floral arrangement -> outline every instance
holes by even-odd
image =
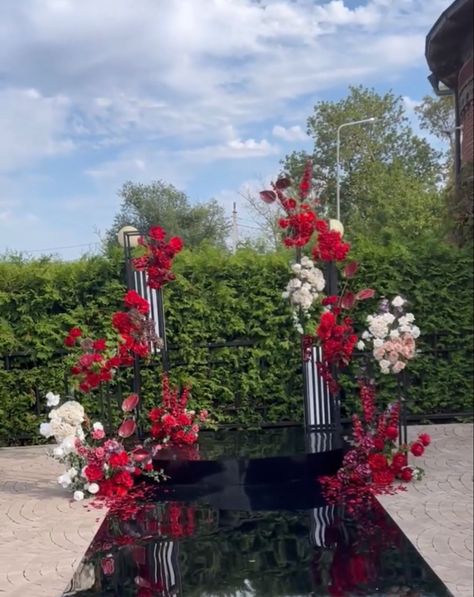
[[[372,288],[354,289],[350,287],[360,265],[354,261],[347,261],[350,245],[343,241],[343,226],[338,222],[321,220],[315,211],[317,200],[311,199],[312,165],[308,162],[298,188],[294,191],[290,179],[282,176],[272,186],[272,190],[261,191],[261,199],[268,203],[278,201],[287,214],[279,222],[279,227],[285,231],[284,246],[297,248],[297,262],[292,267],[293,276],[282,295],[296,308],[293,312],[293,319],[298,330],[302,335],[303,358],[311,359],[313,343],[318,342],[322,349],[322,362],[318,363],[319,373],[326,382],[331,393],[336,394],[340,389],[336,377],[337,371],[345,367],[351,362],[356,345],[360,351],[369,346],[383,373],[400,373],[415,354],[415,340],[421,332],[414,324],[414,314],[404,312],[405,299],[397,295],[390,303],[386,300],[381,301],[379,314],[367,316],[368,328],[360,339],[354,328],[352,311],[360,301],[371,299],[376,295]],[[408,465],[408,453],[419,457],[431,440],[425,433],[409,445],[398,445],[400,402],[395,402],[382,412],[377,412],[375,401],[375,388],[372,381],[365,380],[360,387],[362,417],[353,415],[353,446],[345,456],[343,464],[336,477],[322,480],[328,499],[345,500],[353,507],[379,491],[390,491],[396,479],[407,482],[422,475],[421,469]],[[340,293],[326,296],[319,301],[319,294],[325,287],[322,273],[307,256],[301,256],[302,248],[308,245],[314,261],[342,263],[341,274],[344,282]],[[308,311],[317,304],[323,307],[314,333],[305,333],[303,319],[308,319]],[[307,271],[317,270],[312,274],[309,282]]]
[[[207,419],[207,410],[197,413],[187,408],[190,388],[185,387],[181,394],[170,386],[168,375],[163,375],[162,404],[149,412],[151,424],[150,436],[141,443],[135,441],[132,448],[127,449],[123,442],[135,434],[137,429],[137,410],[140,398],[137,394],[131,394],[122,401],[123,420],[115,435],[108,436],[101,422],[91,423],[80,403],[72,399],[60,404],[60,396],[51,392],[46,395],[49,411],[48,422],[40,424],[40,434],[47,438],[54,438],[56,442],[51,455],[66,466],[66,471],[57,480],[62,486],[73,491],[75,501],[91,495],[119,500],[129,495],[137,479],[148,476],[158,481],[166,478],[162,470],[153,470],[153,457],[165,446],[190,446],[197,442],[200,424]],[[88,338],[79,327],[72,327],[64,342],[68,348],[78,349],[79,353],[71,369],[79,392],[86,393],[113,379],[119,367],[131,366],[137,357],[145,358],[150,354],[151,346],[158,344],[153,323],[149,316],[150,308],[149,302],[133,290],[128,290],[123,299],[125,310],[114,313],[111,322],[113,338]],[[147,238],[140,238],[139,243],[145,250],[145,254],[132,260],[135,269],[146,272],[148,286],[157,289],[175,279],[171,269],[173,259],[183,246],[182,240],[176,236],[166,241],[166,232],[160,227],[151,227]],[[122,504],[123,513],[135,510],[131,504]]]
[[[353,434],[351,449],[345,454],[342,466],[335,477],[324,477],[320,480],[330,501],[344,500],[350,512],[364,506],[369,498],[380,493],[389,493],[393,491],[392,486],[396,480],[407,482],[421,479],[423,472],[422,468],[408,464],[408,454],[418,457],[422,456],[431,439],[427,433],[420,434],[417,439],[409,444],[398,444],[399,428],[400,402],[395,402],[379,413],[376,405],[376,390],[372,382],[359,380],[359,393],[362,415],[354,414],[352,418]]]
[[[166,284],[174,280],[176,276],[171,272],[173,259],[183,249],[183,242],[181,238],[175,236],[166,241],[167,234],[161,226],[153,226],[148,233],[148,238],[140,237],[137,243],[144,248],[145,253],[141,256],[133,259],[132,264],[137,271],[146,271],[148,280],[149,287],[155,289],[160,289]]]
[[[391,373],[396,374],[401,372],[406,366],[407,362],[415,356],[415,341],[420,335],[420,329],[413,323],[415,319],[413,313],[404,313],[405,299],[397,295],[391,302],[385,299],[380,304],[379,313],[367,316],[368,328],[362,335],[362,339],[358,344],[358,348],[363,351],[367,345],[373,350],[373,355],[380,367],[381,372],[385,374]]]
[[[58,483],[64,488],[72,490],[74,499],[78,501],[91,496],[123,498],[133,487],[136,478],[146,473],[157,479],[165,478],[163,471],[153,471],[152,452],[139,444],[129,453],[120,440],[107,438],[103,425],[98,421],[91,424],[85,413],[83,406],[75,400],[68,400],[59,405],[61,399],[59,395],[49,392],[47,396],[47,406],[51,409],[48,416],[49,421],[40,425],[40,434],[47,438],[54,437],[56,444],[52,451],[52,456],[66,466],[66,472],[58,477]],[[136,402],[135,394],[124,400],[123,409],[127,411]],[[127,431],[123,423],[117,434],[123,438],[130,433],[130,427]]]
[[[177,388],[170,388],[169,379],[167,375],[163,375],[162,382],[162,405],[151,409],[149,413],[149,418],[152,423],[150,433],[152,438],[162,444],[182,446],[195,444],[198,439],[200,424],[206,421],[208,417],[208,412],[204,410],[197,413],[195,411],[186,409],[189,397],[189,388],[185,386],[180,395]]]
[[[293,318],[295,326],[299,333],[304,334],[304,329],[300,322],[301,315],[306,319],[310,319],[310,311],[318,299],[325,286],[325,279],[322,271],[315,267],[312,260],[304,256],[299,263],[293,264],[292,269],[294,276],[288,283],[286,289],[282,294],[283,298],[288,299],[293,308]]]

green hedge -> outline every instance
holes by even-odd
[[[231,256],[209,249],[195,253],[185,252],[176,260],[177,281],[167,288],[165,295],[166,316],[174,380],[192,382],[194,405],[210,410],[218,421],[251,425],[268,422],[301,420],[302,383],[300,370],[298,338],[292,328],[289,310],[280,295],[287,281],[290,252],[262,255],[246,249]],[[86,258],[73,262],[3,260],[0,264],[0,354],[24,352],[37,360],[34,368],[21,368],[21,359],[14,358],[11,372],[0,368],[0,444],[22,436],[33,435],[44,412],[43,405],[37,408],[35,392],[43,394],[50,389],[63,389],[67,363],[54,357],[54,353],[62,349],[62,340],[67,329],[78,324],[96,335],[107,332],[111,313],[119,307],[123,290],[123,264],[118,253],[114,256]],[[356,257],[362,261],[359,285],[375,287],[381,295],[392,296],[399,292],[409,297],[418,323],[424,333],[447,332],[440,338],[438,354],[420,356],[412,365],[411,410],[416,413],[459,412],[472,408],[472,337],[465,332],[472,330],[472,255],[444,245],[423,246],[416,252],[400,247],[374,247],[367,243],[358,246]],[[150,370],[143,373],[143,394],[148,405],[154,402],[158,391],[156,372]],[[251,339],[253,346],[210,350],[202,346],[210,342],[242,340]],[[96,415],[100,416],[100,401],[92,396],[85,405]],[[367,301],[359,315],[360,320],[375,308],[377,301]],[[351,408],[353,380],[349,374],[347,403]],[[388,400],[393,389],[389,387],[383,395]]]

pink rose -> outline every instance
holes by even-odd
[[[383,345],[382,347],[374,348],[373,354],[375,358],[375,359],[379,360],[379,361],[383,359],[385,354],[385,349]]]
[[[388,358],[389,362],[393,365],[393,364],[397,363],[399,356],[398,352],[393,351],[389,353]]]
[[[406,365],[405,363],[401,361],[398,361],[394,363],[392,368],[393,372],[394,373],[396,374],[400,372],[404,369]]]
[[[103,429],[98,429],[93,431],[92,431],[91,435],[94,440],[100,440],[104,438],[105,437],[105,433]]]

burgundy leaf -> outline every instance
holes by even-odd
[[[136,423],[134,419],[127,419],[122,422],[122,423],[118,431],[118,435],[123,438],[127,438],[131,436],[135,432],[136,428]]]
[[[136,448],[131,454],[133,459],[137,462],[142,462],[151,458],[150,452],[147,450],[143,448]]]
[[[137,406],[139,401],[139,396],[136,394],[132,394],[122,401],[122,410],[125,412],[130,412],[134,410]]]
[[[372,298],[375,296],[375,290],[368,288],[366,288],[356,293],[355,298],[358,300],[364,300]]]
[[[358,262],[354,261],[352,261],[345,266],[343,270],[343,276],[348,279],[353,277],[358,270],[359,266]]]
[[[343,309],[351,309],[353,306],[355,302],[356,298],[353,292],[346,292],[343,296],[342,298],[341,305]]]
[[[281,177],[276,181],[275,186],[278,190],[283,190],[291,186],[291,180],[287,177]]]
[[[276,194],[274,191],[266,190],[265,190],[260,192],[260,198],[265,202],[269,204],[273,203],[276,199]]]

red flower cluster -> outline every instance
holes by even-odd
[[[316,330],[316,334],[320,341],[324,362],[319,365],[319,371],[329,386],[330,391],[335,393],[339,387],[331,372],[332,367],[346,367],[350,362],[354,348],[357,342],[357,337],[352,326],[352,319],[348,317],[343,317],[342,322],[338,322],[341,310],[337,307],[330,311],[326,311],[321,315],[320,322]]]
[[[202,411],[198,414],[193,411],[188,411],[186,407],[189,399],[189,388],[185,387],[180,395],[177,388],[170,388],[168,375],[164,375],[162,381],[162,405],[151,409],[149,413],[149,417],[152,424],[150,432],[152,437],[159,442],[174,445],[191,445],[197,442],[199,430],[199,423],[205,421],[207,417],[207,411]]]
[[[175,275],[171,272],[172,262],[177,253],[181,251],[183,247],[183,242],[181,238],[177,237],[173,237],[166,241],[166,233],[164,229],[159,226],[151,227],[148,234],[149,239],[139,238],[139,244],[145,248],[145,255],[133,259],[132,264],[137,271],[147,271],[148,284],[150,288],[159,289],[171,281],[175,280]]]
[[[350,244],[343,242],[340,232],[329,229],[328,222],[320,220],[318,223],[318,236],[317,241],[312,250],[312,255],[315,260],[328,261],[341,261],[345,260],[350,249]]]
[[[426,445],[430,443],[429,434],[421,434],[415,442],[408,446],[397,446],[400,406],[400,402],[396,403],[377,415],[375,404],[375,388],[371,383],[359,382],[362,414],[362,419],[357,415],[353,415],[353,448],[346,453],[342,467],[335,477],[321,479],[326,496],[331,501],[344,501],[354,508],[358,508],[360,497],[396,491],[392,485],[396,479],[408,482],[413,479],[413,469],[408,466],[407,451],[416,456],[421,456]]]

